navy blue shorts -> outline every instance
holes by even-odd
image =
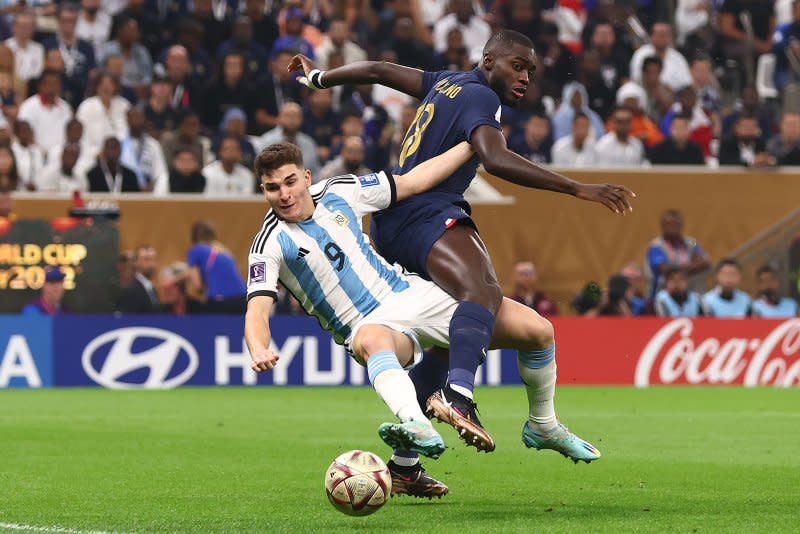
[[[407,270],[430,280],[426,267],[427,258],[432,247],[447,229],[457,224],[468,224],[476,228],[470,217],[471,207],[460,195],[437,193],[429,193],[411,197],[400,202],[385,210],[373,215],[371,227],[371,237],[379,253],[391,263],[398,263]]]

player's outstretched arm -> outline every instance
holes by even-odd
[[[245,338],[253,363],[251,368],[257,372],[262,372],[272,369],[277,363],[279,356],[269,349],[271,337],[269,326],[269,317],[274,301],[272,297],[260,295],[252,298],[248,301],[245,322]]]
[[[444,153],[421,163],[405,174],[394,176],[396,188],[396,197],[398,201],[431,189],[443,181],[471,158],[474,153],[470,144],[466,142],[461,142]]]
[[[527,187],[548,190],[572,195],[582,199],[601,203],[613,211],[623,214],[633,210],[629,200],[637,195],[623,185],[605,184],[583,184],[554,172],[538,166],[508,149],[505,139],[500,130],[491,126],[485,125],[475,129],[470,140],[475,151],[479,156],[487,172],[510,182]]]
[[[422,93],[423,71],[388,62],[364,61],[356,62],[326,71],[320,71],[315,68],[313,61],[303,55],[295,55],[287,68],[290,72],[303,69],[305,76],[299,81],[312,89],[322,89],[345,84],[380,84],[390,87],[422,100],[426,96]]]

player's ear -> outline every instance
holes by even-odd
[[[482,61],[483,65],[486,70],[491,71],[493,67],[494,63],[494,57],[492,53],[488,52],[483,55]]]
[[[305,169],[304,174],[304,178],[307,186],[311,187],[310,186],[312,183],[312,173],[310,169]]]

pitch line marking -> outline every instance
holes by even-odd
[[[22,531],[39,532],[66,534],[120,534],[107,531],[99,531],[95,530],[87,531],[55,526],[40,526],[11,523],[0,522],[0,529],[18,530]]]

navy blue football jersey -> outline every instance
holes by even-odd
[[[450,71],[424,72],[423,77],[423,92],[427,95],[418,108],[415,118],[404,139],[396,172],[404,174],[420,163],[443,153],[463,141],[469,141],[474,130],[482,125],[489,125],[499,129],[501,104],[498,96],[489,86],[480,68],[471,71],[461,72]],[[478,156],[474,156],[446,180],[430,191],[462,195],[473,179],[480,162]]]

